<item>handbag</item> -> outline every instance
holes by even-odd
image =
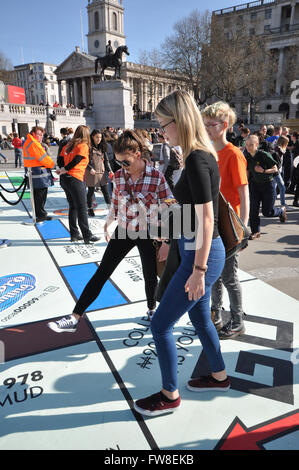
[[[218,223],[219,233],[224,245],[226,253],[226,260],[238,252],[244,249],[248,246],[248,242],[250,234],[249,230],[244,224],[231,205],[225,198],[221,192],[219,192],[219,197],[218,201],[219,206],[218,213]]]

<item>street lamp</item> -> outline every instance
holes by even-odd
[[[46,76],[45,76],[43,80],[44,84],[45,91],[46,103],[46,129],[48,135],[50,130],[49,127],[49,109],[48,92],[48,83],[49,81]]]

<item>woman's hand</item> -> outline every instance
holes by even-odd
[[[61,168],[56,170],[56,172],[58,175],[62,175],[67,173],[67,170],[63,167]]]
[[[113,178],[114,174],[111,170],[109,173],[109,179],[111,180]]]
[[[109,242],[111,238],[111,237],[108,231],[108,227],[107,223],[105,223],[104,228],[104,234],[106,242],[109,243]]]
[[[164,260],[165,262],[168,256],[170,246],[168,244],[164,243],[163,242],[159,250],[158,255],[158,261],[163,262]]]
[[[190,301],[194,300],[194,301],[198,300],[204,295],[205,291],[205,273],[200,271],[193,271],[193,272],[187,281],[185,285],[185,292],[188,293],[188,300]]]
[[[92,168],[91,167],[90,172],[91,175],[95,175],[96,173],[96,171]]]

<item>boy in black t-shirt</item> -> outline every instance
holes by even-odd
[[[283,223],[287,220],[286,207],[280,208],[275,207],[276,193],[276,188],[273,179],[274,175],[278,170],[276,163],[271,154],[258,149],[259,145],[259,141],[258,137],[253,135],[248,138],[246,144],[246,149],[251,158],[248,158],[247,163],[247,168],[250,178],[250,210],[249,221],[252,234],[250,238],[253,240],[260,237],[260,219],[259,215],[260,205],[262,202],[262,212],[265,217],[279,217],[281,222]]]

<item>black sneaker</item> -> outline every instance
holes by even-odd
[[[148,310],[147,312],[147,316],[148,320],[151,320],[155,312],[155,310]]]
[[[212,309],[211,310],[211,318],[214,325],[217,331],[220,331],[223,326],[222,315],[221,317],[221,312],[217,312],[216,310]]]
[[[47,221],[51,221],[52,219],[52,217],[50,216],[46,216],[44,217],[40,217],[36,218],[36,222],[38,223]]]
[[[227,324],[223,326],[221,330],[218,333],[220,341],[222,339],[232,339],[240,335],[245,333],[245,327],[243,322],[241,323],[234,323],[231,319]]]
[[[82,239],[84,238],[80,235],[73,235],[75,236],[71,236],[71,242],[76,242],[84,240]]]
[[[295,207],[299,207],[299,203],[298,199],[295,199],[293,202],[293,206]]]
[[[49,322],[47,325],[52,331],[59,333],[65,332],[69,332],[73,333],[77,331],[77,327],[79,322],[71,315],[68,316],[63,318],[59,320],[53,322]]]
[[[95,217],[95,213],[93,209],[91,208],[89,209],[88,210],[88,215],[92,217]]]
[[[93,234],[90,238],[86,239],[84,239],[84,243],[87,244],[92,244],[100,240],[100,237],[98,237],[94,235]]]

